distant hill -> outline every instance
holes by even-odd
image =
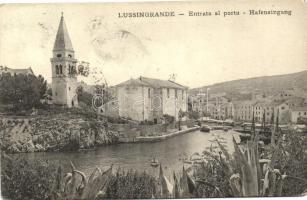
[[[287,89],[297,88],[307,90],[307,70],[301,72],[283,75],[267,76],[236,80],[224,82],[202,87],[189,90],[190,95],[197,94],[201,90],[205,93],[207,88],[211,88],[209,93],[213,94],[220,93],[226,93],[227,96],[242,95],[246,95],[254,93],[264,93],[268,95],[273,94],[279,91]]]

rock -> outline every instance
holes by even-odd
[[[33,143],[38,143],[39,141],[39,136],[38,135],[34,135],[32,138]]]
[[[7,151],[10,153],[20,153],[20,149],[18,148],[16,144],[13,144],[7,148]]]
[[[19,150],[20,152],[22,150],[23,146],[23,145],[18,142],[16,142],[15,146],[16,144],[16,146]]]
[[[35,147],[32,140],[29,140],[25,145],[25,151],[28,152],[34,152],[35,151]]]
[[[45,148],[41,145],[40,144],[36,144],[35,147],[35,151],[40,152],[46,151],[45,150]]]

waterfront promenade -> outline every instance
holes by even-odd
[[[175,137],[175,136],[191,132],[201,129],[200,128],[199,126],[195,126],[195,127],[188,128],[183,130],[180,130],[165,134],[166,135],[156,136],[141,136],[134,138],[133,142],[156,142],[168,139],[168,138]]]

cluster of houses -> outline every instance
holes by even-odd
[[[243,100],[236,100],[232,101],[225,93],[213,94],[209,96],[208,100],[201,95],[195,95],[190,97],[190,101],[192,105],[192,109],[201,113],[205,116],[207,116],[211,118],[220,120],[231,119],[235,121],[240,121],[251,122],[253,118],[257,122],[265,121],[266,123],[270,123],[278,117],[280,123],[286,124],[289,123],[298,123],[303,120],[307,121],[307,92],[302,89],[298,89],[297,88],[280,91],[268,96],[264,95],[252,95],[252,98]]]

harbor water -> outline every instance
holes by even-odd
[[[22,156],[28,159],[35,159],[48,160],[52,162],[58,163],[64,166],[65,171],[69,171],[69,164],[72,160],[77,169],[89,174],[97,167],[103,168],[113,164],[115,169],[119,167],[126,170],[131,169],[137,170],[142,172],[145,171],[152,175],[157,176],[159,172],[159,167],[155,168],[150,165],[150,161],[154,157],[161,163],[166,175],[170,175],[174,171],[179,172],[184,164],[182,160],[196,152],[200,153],[205,150],[208,150],[215,139],[219,139],[226,147],[230,153],[234,151],[232,140],[233,136],[239,142],[239,138],[237,133],[231,130],[227,132],[220,130],[213,130],[212,132],[206,133],[200,131],[196,131],[177,136],[163,141],[150,143],[125,143],[100,147],[95,150],[80,152],[52,152],[32,153],[20,154],[15,156]]]

